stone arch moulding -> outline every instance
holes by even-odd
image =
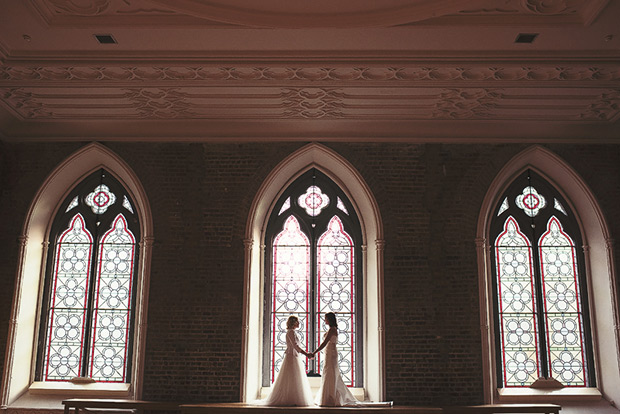
[[[364,309],[363,315],[364,343],[364,389],[367,399],[381,402],[385,395],[385,352],[383,298],[383,228],[378,206],[372,193],[359,173],[348,161],[327,147],[316,143],[311,143],[301,148],[279,163],[265,180],[254,199],[248,219],[245,237],[245,251],[241,380],[240,400],[246,402],[258,398],[261,387],[262,330],[264,265],[264,234],[269,216],[280,195],[297,177],[312,168],[317,168],[340,186],[354,206],[361,223],[363,240],[362,253],[364,281],[363,293]]]
[[[98,143],[91,143],[75,152],[53,170],[46,179],[36,194],[27,213],[22,233],[19,238],[20,244],[19,257],[6,352],[0,403],[3,408],[9,406],[28,391],[33,384],[35,366],[35,337],[38,331],[40,307],[38,299],[43,283],[47,250],[47,242],[52,221],[60,204],[75,185],[96,170],[103,168],[115,177],[127,190],[134,200],[141,226],[140,255],[137,277],[136,305],[134,344],[134,357],[132,365],[132,383],[119,394],[139,399],[141,394],[145,339],[151,250],[153,239],[152,217],[146,194],[136,174],[120,157],[104,146]],[[107,392],[104,385],[101,394]],[[80,393],[80,389],[72,391]]]
[[[483,201],[478,220],[476,239],[477,257],[478,261],[481,326],[485,403],[495,403],[500,399],[496,379],[493,315],[493,297],[489,229],[494,207],[505,190],[519,174],[529,168],[535,171],[553,185],[569,203],[577,218],[582,233],[592,329],[593,346],[598,390],[609,401],[620,401],[620,351],[618,297],[615,264],[613,256],[613,241],[610,236],[608,227],[596,198],[582,178],[561,158],[545,147],[536,145],[526,149],[511,159],[498,174],[490,186]]]

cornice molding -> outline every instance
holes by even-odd
[[[560,82],[564,85],[572,82],[585,81],[591,84],[606,82],[620,82],[620,58],[618,62],[583,63],[579,62],[564,62],[524,64],[520,63],[500,62],[495,63],[459,62],[455,64],[440,63],[424,64],[392,62],[386,64],[346,65],[342,63],[322,65],[286,62],[258,65],[246,62],[242,64],[204,64],[186,65],[175,63],[156,65],[59,65],[7,64],[0,66],[0,85],[9,85],[13,82],[97,82],[164,82],[168,81],[181,82],[252,82],[351,82],[392,82],[396,83],[419,82]]]
[[[8,50],[1,41],[0,43],[0,67],[3,66],[8,58],[9,55]]]

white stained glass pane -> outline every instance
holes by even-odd
[[[345,384],[353,386],[354,377],[355,347],[354,341],[355,335],[354,327],[355,323],[355,301],[354,266],[355,262],[353,241],[349,234],[345,232],[342,221],[335,215],[329,222],[327,230],[320,237],[318,241],[318,286],[317,309],[317,320],[321,320],[322,316],[328,312],[334,312],[337,317],[339,328],[339,340],[337,346],[339,354],[339,363]],[[317,338],[322,338],[322,332],[318,331]]]
[[[81,357],[83,350],[83,329],[85,325],[85,309],[87,301],[90,266],[92,258],[92,236],[85,227],[84,219],[78,213],[71,221],[68,229],[63,232],[58,239],[53,272],[53,286],[48,317],[48,328],[44,361],[44,377],[46,381],[67,380],[81,375]]]
[[[129,200],[127,197],[128,196],[123,196],[123,204],[122,202],[123,207],[127,209],[129,212],[134,213],[133,209]]]
[[[349,214],[347,209],[346,208],[346,207],[340,198],[338,196],[337,201],[337,208],[338,208],[346,214],[348,215]]]
[[[128,230],[126,219],[120,213],[115,219],[111,229],[102,237],[99,258],[97,287],[92,329],[92,342],[90,374],[92,378],[98,381],[113,382],[125,382],[126,376],[126,359],[128,351],[128,337],[130,325],[130,312],[135,250],[135,239],[132,233]]]
[[[509,204],[507,196],[503,201],[498,211],[497,216],[501,215],[501,214],[509,208]]]
[[[73,198],[73,199],[69,204],[65,212],[67,212],[74,208],[78,205],[78,196],[77,196]]]
[[[106,212],[109,207],[115,203],[116,198],[115,194],[111,192],[109,188],[106,185],[102,184],[97,187],[92,192],[87,195],[85,199],[85,203],[92,209],[93,213],[98,214],[102,214]]]
[[[319,187],[314,185],[307,188],[306,192],[299,197],[298,202],[299,206],[305,210],[307,214],[313,217],[318,216],[324,208],[328,206],[330,201],[329,197],[325,194],[322,191]]]
[[[542,195],[537,192],[535,188],[531,186],[528,186],[523,189],[523,193],[516,197],[515,201],[517,206],[523,210],[527,215],[531,217],[535,217],[541,209],[546,206],[546,199]]]
[[[272,310],[271,317],[271,324],[272,346],[270,380],[274,381],[281,365],[286,347],[286,321],[290,315],[297,315],[300,321],[300,340],[307,349],[308,331],[308,314],[309,308],[308,301],[310,274],[310,243],[308,238],[301,230],[299,222],[294,216],[290,216],[285,222],[282,231],[274,238],[273,249]]]
[[[583,347],[583,330],[582,317],[574,242],[564,231],[560,222],[555,216],[549,220],[546,232],[541,237],[539,243],[541,273],[542,277],[545,305],[549,364],[553,377],[566,386],[586,386],[585,363],[585,351]]]
[[[530,242],[520,230],[516,220],[509,216],[505,223],[503,231],[496,239],[495,248],[497,275],[498,297],[501,342],[500,343],[504,384],[507,387],[518,387],[531,385],[539,376],[539,364],[537,331],[533,277],[532,253]]]
[[[554,208],[562,213],[567,216],[568,216],[565,210],[561,204],[558,200],[554,198]]]
[[[289,209],[291,205],[291,201],[290,197],[288,197],[283,204],[278,214],[279,215],[280,215],[284,212]]]

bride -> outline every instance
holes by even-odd
[[[295,331],[300,325],[297,317],[292,315],[288,318],[287,323],[286,341],[287,345],[284,358],[277,377],[272,387],[272,390],[267,399],[260,402],[261,405],[280,406],[309,406],[313,405],[312,394],[305,370],[305,365],[299,355],[301,354],[312,359],[312,355],[303,350]]]
[[[325,359],[322,374],[321,385],[315,400],[316,404],[322,406],[334,406],[359,405],[360,403],[352,394],[342,379],[338,362],[338,352],[336,348],[338,337],[337,321],[334,313],[330,312],[325,314],[325,323],[329,326],[329,330],[325,334],[322,344],[310,355],[312,356],[325,348]]]

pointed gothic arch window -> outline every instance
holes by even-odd
[[[76,377],[88,377],[98,382],[127,383],[131,381],[132,342],[134,325],[136,276],[138,260],[137,240],[140,240],[140,226],[129,192],[111,175],[102,169],[87,177],[73,189],[61,204],[52,224],[50,233],[37,355],[36,381],[68,381]]]
[[[282,194],[276,203],[268,223],[265,240],[266,250],[264,327],[263,366],[263,386],[269,386],[274,380],[283,358],[286,345],[284,338],[287,317],[293,314],[300,318],[299,336],[307,349],[314,349],[320,344],[324,330],[323,315],[328,312],[335,312],[340,334],[338,340],[339,362],[344,381],[349,386],[362,387],[361,304],[361,227],[352,205],[342,190],[324,174],[313,168],[295,180]],[[307,369],[320,375],[321,363],[319,355],[314,361],[309,359]]]
[[[501,387],[528,387],[539,378],[554,378],[567,387],[595,387],[594,365],[590,321],[588,307],[582,237],[577,220],[569,205],[557,190],[539,175],[529,170],[520,175],[501,196],[494,211],[490,229],[491,253],[493,274],[494,310],[497,385]]]

